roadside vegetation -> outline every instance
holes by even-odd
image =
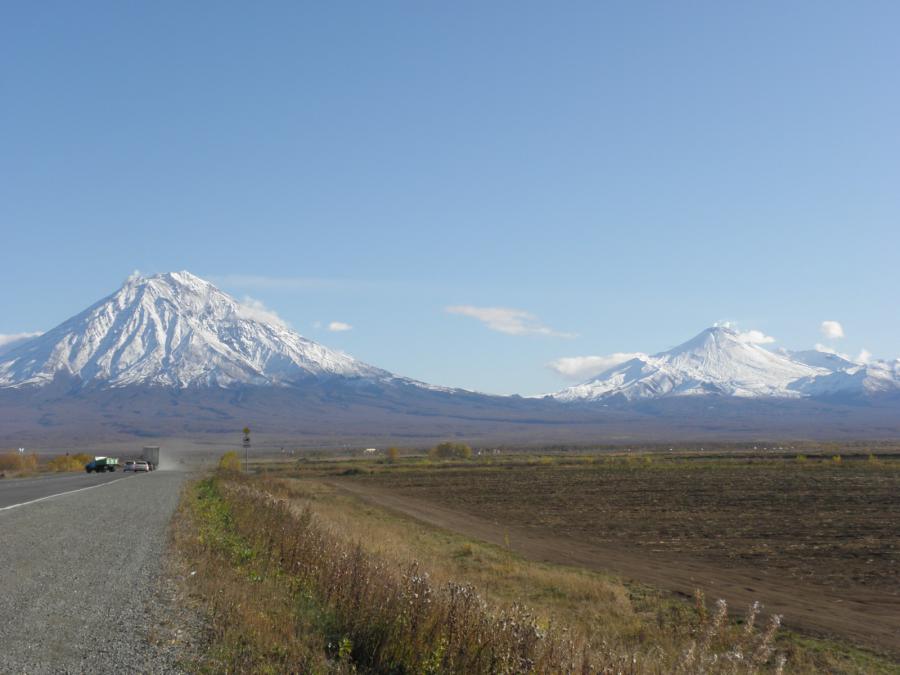
[[[71,455],[57,455],[43,462],[38,454],[32,452],[20,453],[16,451],[11,451],[0,454],[0,477],[15,477],[32,475],[43,472],[72,472],[83,471],[85,465],[94,457],[83,453]]]
[[[470,541],[452,540],[453,553],[434,571],[409,556],[422,533],[413,534],[407,547],[369,547],[373,533],[381,541],[393,529],[389,542],[403,539],[403,533],[389,517],[375,530],[364,517],[356,526],[346,526],[355,509],[295,483],[263,477],[247,478],[233,471],[219,470],[215,476],[193,483],[185,492],[174,541],[192,569],[191,590],[205,607],[210,625],[210,645],[205,658],[194,666],[200,672],[383,672],[388,673],[661,672],[780,672],[783,659],[773,652],[779,618],[761,616],[758,607],[751,608],[742,626],[730,622],[723,602],[710,607],[699,597],[694,608],[682,603],[657,604],[654,612],[635,612],[635,603],[621,584],[593,573],[526,562],[507,551]],[[488,575],[507,580],[504,590],[486,594],[463,574],[452,580],[457,563],[470,566],[481,558]],[[527,607],[514,599],[516,585],[529,581],[548,593],[543,607]],[[545,610],[571,603],[581,618],[567,624]],[[593,605],[591,619],[582,612]]]
[[[0,472],[16,474],[24,474],[36,472],[38,465],[38,456],[33,453],[19,453],[15,451],[0,454]]]
[[[896,660],[840,642],[785,631],[759,604],[730,613],[725,605],[697,594],[691,603],[659,590],[582,568],[524,560],[507,544],[495,545],[428,525],[364,501],[340,487],[348,482],[379,484],[398,494],[410,492],[451,506],[459,502],[512,525],[525,516],[535,523],[529,504],[542,503],[541,515],[554,521],[540,525],[558,529],[561,523],[582,538],[598,525],[583,509],[562,515],[553,508],[587,499],[613,511],[623,505],[604,505],[596,486],[613,479],[625,495],[637,495],[656,484],[678,491],[689,485],[700,511],[691,517],[678,499],[672,501],[673,513],[699,525],[698,542],[709,539],[703,528],[718,527],[710,515],[722,507],[713,497],[726,494],[748,512],[746,520],[725,514],[738,529],[752,522],[753,509],[773,498],[772,509],[793,509],[770,478],[793,470],[792,482],[804,499],[818,493],[837,512],[843,508],[827,486],[868,494],[867,500],[889,498],[900,466],[893,458],[851,452],[835,463],[832,452],[775,458],[677,458],[636,454],[509,456],[451,451],[423,456],[390,451],[382,458],[301,460],[251,464],[252,476],[243,475],[239,455],[228,452],[213,475],[186,488],[175,530],[177,549],[191,571],[187,589],[204,609],[210,626],[208,650],[191,668],[199,672],[290,672],[455,673],[470,672],[765,673],[891,673],[897,670]],[[637,525],[657,524],[685,540],[678,520],[622,513]],[[778,567],[776,539],[755,564]],[[749,505],[735,488],[745,483],[758,488],[758,501]],[[815,504],[821,519],[790,522],[842,527]],[[757,510],[757,522],[777,522]],[[702,474],[710,490],[694,479]],[[623,521],[601,516],[617,527]]]

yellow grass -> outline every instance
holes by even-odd
[[[5,471],[20,473],[30,473],[36,471],[39,463],[38,456],[34,453],[20,453],[16,451],[10,451],[0,455],[0,471]]]

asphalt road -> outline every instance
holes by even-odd
[[[76,474],[67,473],[35,478],[0,480],[0,509],[7,509],[16,505],[47,497],[48,496],[98,485],[114,480],[132,476],[130,472],[126,474],[120,471],[99,474],[93,473],[89,474],[85,472]]]
[[[70,673],[177,672],[176,661],[178,655],[153,639],[168,612],[159,590],[168,523],[177,504],[183,473],[161,471],[136,475],[117,473],[16,481],[0,485],[0,568],[4,576],[0,598],[0,673]],[[57,491],[65,494],[11,508],[2,507],[44,497]]]

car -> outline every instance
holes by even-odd
[[[135,469],[135,461],[131,460],[124,462],[124,464],[123,471],[127,472],[132,471],[132,473]]]
[[[141,471],[149,472],[151,470],[149,464],[145,461],[139,460],[134,462],[134,467],[132,470],[136,472]]]

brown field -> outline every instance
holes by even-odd
[[[503,546],[531,559],[609,571],[674,592],[688,594],[699,587],[710,597],[725,597],[737,609],[759,599],[771,610],[785,615],[785,626],[812,635],[836,637],[898,656],[900,652],[900,464],[892,460],[797,460],[593,458],[563,460],[546,458],[528,463],[382,465],[374,471],[328,479],[330,483],[367,501],[436,525]]]

